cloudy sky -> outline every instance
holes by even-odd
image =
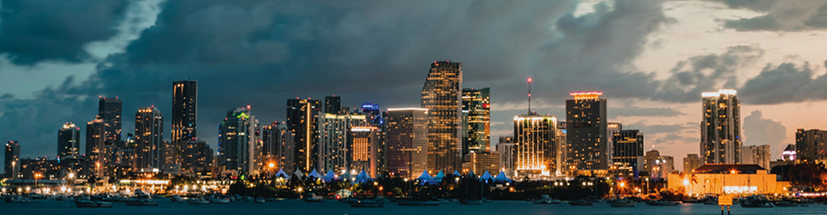
[[[117,96],[123,100],[124,132],[134,131],[134,113],[141,107],[156,105],[164,114],[169,128],[172,81],[190,79],[199,81],[199,136],[215,147],[218,124],[229,109],[250,105],[262,124],[285,120],[286,98],[321,98],[327,95],[341,96],[343,104],[354,107],[366,102],[379,103],[383,108],[419,106],[419,94],[432,61],[449,60],[463,63],[464,87],[490,87],[492,99],[492,136],[510,135],[512,116],[526,112],[526,77],[533,77],[533,109],[542,114],[552,114],[564,119],[564,102],[570,91],[602,91],[608,100],[610,121],[623,123],[624,128],[641,129],[646,135],[646,146],[676,157],[678,169],[685,154],[699,152],[700,93],[725,88],[736,89],[741,100],[744,145],[770,144],[776,159],[785,144],[794,143],[794,129],[827,127],[827,73],[824,49],[827,45],[827,1],[744,0],[704,1],[465,1],[263,1],[63,0],[4,0],[0,2],[0,141],[19,140],[23,157],[56,156],[57,131],[64,122],[75,122],[85,131],[85,123],[96,117],[98,96]]]

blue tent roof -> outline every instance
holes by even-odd
[[[373,179],[369,176],[367,174],[363,169],[356,177],[356,181],[359,182],[372,181]]]
[[[493,178],[488,171],[485,171],[483,175],[478,179],[483,180],[488,180],[493,179]]]
[[[429,180],[433,178],[429,175],[427,170],[426,170],[416,179],[421,180]]]
[[[432,178],[434,180],[441,181],[445,176],[446,175],[442,172],[444,171],[439,171],[437,175]]]
[[[289,179],[291,177],[285,173],[283,169],[279,169],[281,170],[274,176],[279,177],[281,177]]]
[[[512,180],[508,178],[502,170],[494,179],[496,181],[510,181]]]
[[[453,173],[453,176],[460,176],[460,173],[459,172],[455,170]]]
[[[318,179],[323,177],[314,169],[308,176],[309,177],[313,177]]]
[[[324,180],[328,181],[333,180],[338,178],[338,176],[331,170],[330,170],[326,173],[327,174],[323,176]]]

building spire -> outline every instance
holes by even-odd
[[[530,100],[531,102],[531,90],[530,86],[531,86],[532,79],[530,76],[527,80],[528,84],[528,114],[529,114],[533,113],[531,111]]]

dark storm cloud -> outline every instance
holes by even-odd
[[[783,146],[783,142],[786,138],[786,127],[780,122],[774,121],[770,119],[763,118],[762,112],[759,110],[755,110],[748,115],[744,119],[743,127],[745,139],[743,145],[762,145],[769,144],[771,149],[776,149]]]
[[[118,32],[114,29],[122,19],[125,8],[127,4],[125,0],[61,0],[57,1],[45,0],[5,0],[0,3],[0,53],[6,53],[14,64],[30,66],[42,61],[52,61],[81,62],[91,57],[83,47],[90,42],[105,40],[115,35]]]
[[[809,101],[816,101],[827,100],[827,75],[813,77],[814,73],[808,63],[798,67],[791,63],[783,63],[777,66],[769,65],[764,67],[759,75],[748,80],[739,90],[739,95],[743,103],[752,104],[776,104]]]
[[[740,31],[794,31],[812,29],[823,29],[827,28],[827,2],[821,1],[798,1],[776,0],[723,0],[722,2],[731,8],[751,10],[765,14],[754,17],[724,20],[724,27],[731,28]]]
[[[753,60],[763,55],[763,51],[759,48],[750,46],[734,46],[728,48],[727,52],[719,55],[713,54],[692,57],[685,61],[678,62],[676,66],[670,70],[671,75],[662,84],[655,96],[656,99],[674,102],[698,102],[702,92],[709,91],[715,91],[720,88],[735,88],[738,80],[735,72],[737,68],[746,64],[753,62]]]
[[[431,61],[446,59],[463,62],[464,87],[491,87],[493,102],[523,102],[525,77],[535,77],[535,98],[561,102],[572,90],[604,90],[613,97],[648,97],[657,87],[653,74],[640,72],[628,65],[642,50],[648,35],[670,21],[664,17],[659,4],[648,1],[619,1],[611,5],[601,3],[594,7],[595,12],[579,16],[572,15],[577,3],[572,1],[369,1],[362,2],[314,1],[171,1],[162,4],[155,25],[141,32],[140,37],[128,45],[124,53],[110,56],[87,81],[68,81],[62,86],[45,90],[34,100],[9,99],[1,104],[9,111],[17,114],[2,117],[0,137],[18,137],[27,148],[53,148],[56,130],[64,121],[85,122],[94,119],[97,95],[118,96],[124,100],[124,133],[131,132],[134,114],[137,108],[155,104],[169,120],[171,81],[187,79],[199,80],[199,137],[214,143],[217,125],[229,109],[250,104],[263,125],[274,120],[284,120],[286,99],[298,97],[318,99],[326,95],[342,96],[344,105],[355,106],[363,102],[376,102],[384,107],[419,106],[419,94]],[[35,116],[32,130],[13,129],[15,133],[6,133],[13,121],[23,120],[25,116]],[[493,121],[508,121],[512,114],[493,113]],[[25,155],[48,154],[23,149]]]

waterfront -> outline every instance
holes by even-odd
[[[361,215],[392,214],[396,215],[465,214],[529,215],[534,214],[541,215],[568,214],[589,215],[612,214],[640,214],[644,213],[661,215],[666,214],[720,214],[720,206],[697,204],[683,204],[676,206],[650,206],[640,203],[630,208],[614,208],[605,203],[596,203],[592,206],[571,206],[565,203],[557,205],[542,205],[524,201],[497,201],[480,205],[462,205],[455,203],[449,203],[431,207],[425,206],[399,206],[395,203],[386,203],[384,208],[353,208],[348,205],[331,200],[327,200],[317,203],[311,203],[295,200],[287,200],[263,203],[243,202],[234,202],[226,204],[192,205],[182,202],[172,202],[168,199],[157,199],[159,206],[127,206],[123,203],[115,203],[114,208],[77,208],[72,201],[40,200],[39,202],[26,204],[0,202],[0,211],[4,214],[42,214],[81,215],[96,214],[149,215],[168,215],[195,214],[201,215],[222,214],[336,214]],[[823,214],[827,209],[827,205],[819,204],[814,204],[807,207],[742,208],[738,206],[732,206],[731,214]]]

